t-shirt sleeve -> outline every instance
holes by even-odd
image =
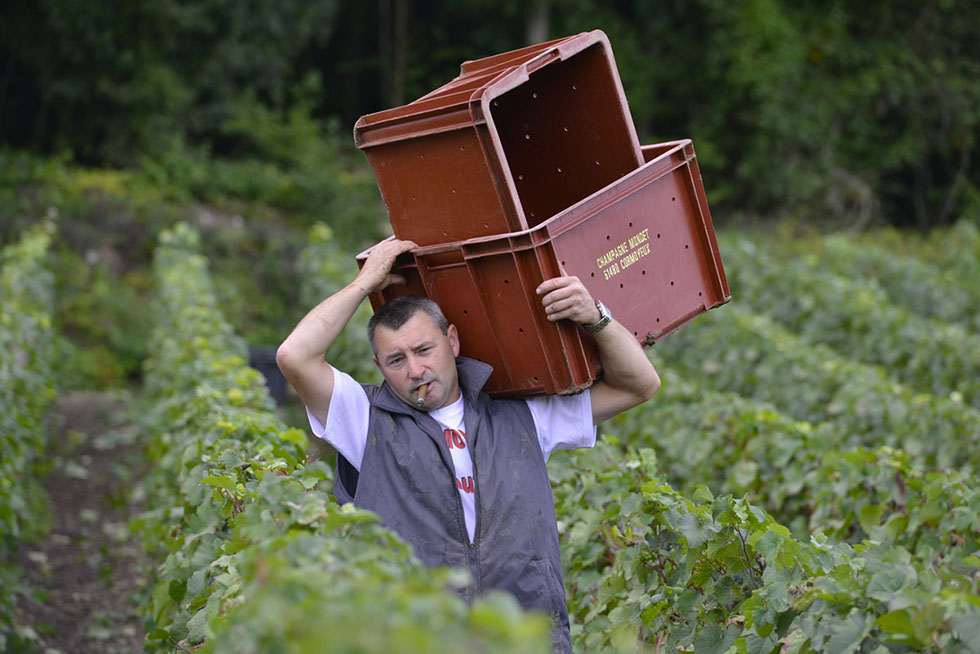
[[[334,374],[334,387],[328,409],[327,420],[325,424],[321,421],[307,408],[307,414],[313,434],[329,443],[347,459],[356,469],[360,470],[366,444],[370,411],[370,402],[367,394],[360,384],[349,375],[331,366]]]
[[[593,424],[590,395],[590,390],[577,394],[568,396],[554,395],[530,398],[525,400],[531,412],[537,432],[542,452],[546,461],[554,451],[562,449],[571,449],[594,446],[596,439],[596,428]]]

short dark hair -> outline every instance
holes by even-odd
[[[382,305],[374,314],[369,321],[367,328],[368,337],[373,351],[377,353],[375,345],[375,333],[378,325],[396,331],[412,318],[417,312],[424,312],[444,334],[448,334],[449,323],[438,304],[426,297],[410,295],[396,297]]]

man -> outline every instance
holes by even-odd
[[[468,568],[473,580],[466,593],[468,599],[495,588],[511,592],[525,608],[547,612],[555,618],[555,651],[571,652],[554,504],[545,463],[552,450],[594,446],[597,424],[649,399],[660,386],[659,376],[631,333],[607,314],[574,276],[548,279],[536,289],[550,321],[570,320],[594,331],[604,377],[582,394],[521,399],[494,399],[481,392],[491,370],[488,365],[459,356],[461,337],[435,304],[424,298],[400,297],[386,304],[373,316],[368,329],[376,363],[385,379],[381,387],[358,383],[323,360],[326,352],[368,294],[405,281],[390,272],[397,256],[418,246],[411,241],[387,240],[375,246],[355,280],[310,311],[277,350],[277,364],[306,405],[314,434],[330,442],[359,475],[352,499],[357,506],[374,511],[410,544],[424,564]]]

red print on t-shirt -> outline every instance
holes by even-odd
[[[468,476],[463,478],[457,478],[456,481],[457,487],[467,493],[473,493],[475,489],[474,481],[472,476]]]
[[[445,429],[444,434],[447,446],[451,449],[455,448],[460,449],[466,449],[466,434],[459,430]]]

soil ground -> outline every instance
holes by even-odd
[[[138,610],[145,563],[137,535],[129,533],[128,521],[141,510],[141,464],[138,431],[131,418],[132,397],[122,392],[76,392],[60,397],[50,412],[52,469],[44,484],[50,500],[51,530],[42,541],[24,546],[19,554],[24,586],[33,590],[33,598],[21,605],[21,623],[31,625],[38,636],[36,651],[42,654],[115,654],[141,652],[144,635]]]

